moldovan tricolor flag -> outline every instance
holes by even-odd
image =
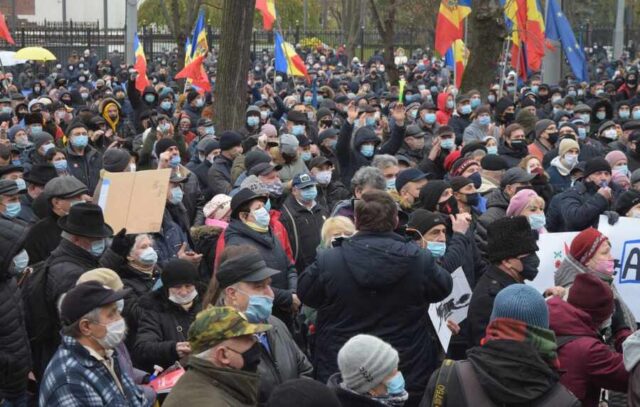
[[[276,32],[275,35],[275,68],[277,72],[282,72],[292,76],[301,76],[307,78],[309,81],[307,70],[301,57],[296,52],[294,47],[290,44],[284,41],[280,33]]]
[[[0,38],[6,39],[5,40],[9,43],[15,45],[15,41],[13,39],[6,23],[5,17],[0,11]]]
[[[464,38],[464,20],[471,12],[471,0],[441,0],[437,22],[435,37],[435,49],[441,56],[445,55],[447,51],[455,40]]]
[[[263,18],[263,22],[264,30],[271,30],[276,19],[276,12],[274,2],[274,0],[256,0],[256,9],[260,11]]]
[[[147,76],[147,66],[146,59],[142,45],[139,40],[137,33],[134,33],[134,50],[135,60],[134,67],[138,73],[135,83],[136,89],[141,93],[144,91],[145,87],[149,86],[150,82]]]

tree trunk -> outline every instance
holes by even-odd
[[[383,42],[384,53],[383,58],[388,81],[393,86],[398,85],[399,80],[399,76],[397,68],[395,64],[394,46],[395,36],[395,23],[397,8],[396,0],[391,0],[386,8],[381,8],[382,11],[386,11],[386,15],[382,15],[377,6],[375,0],[370,0],[370,5],[374,21],[378,30],[380,36]]]
[[[342,0],[342,18],[341,25],[345,42],[345,47],[349,62],[350,63],[352,58],[356,55],[356,47],[360,38],[360,8],[364,6],[363,1],[361,0]]]
[[[222,13],[220,42],[217,72],[217,78],[214,95],[214,109],[216,113],[214,120],[217,129],[221,131],[237,129],[243,125],[245,118],[247,79],[250,64],[251,38],[254,14],[255,0],[224,0]]]
[[[497,0],[475,0],[474,5],[474,10],[469,16],[469,31],[470,43],[466,45],[470,51],[469,59],[465,70],[461,87],[462,93],[475,88],[479,90],[485,99],[488,94],[490,85],[495,79],[499,66],[503,46],[507,33],[503,15],[503,8],[499,5]]]

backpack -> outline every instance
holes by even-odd
[[[53,315],[54,308],[46,301],[46,287],[48,271],[50,266],[49,259],[33,264],[29,270],[24,273],[19,282],[25,311],[25,324],[29,338],[30,343],[40,343],[50,338],[55,334],[57,315]]]

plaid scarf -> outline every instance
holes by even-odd
[[[531,325],[527,325],[525,322],[508,318],[497,318],[491,321],[486,330],[486,335],[481,342],[481,346],[492,340],[511,340],[521,342],[526,342],[534,346],[544,360],[551,366],[558,369],[560,365],[557,354],[557,347],[555,333],[551,330]]]

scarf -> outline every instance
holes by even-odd
[[[555,333],[551,330],[527,324],[525,322],[508,318],[495,318],[488,326],[486,330],[486,335],[481,341],[481,346],[492,340],[510,340],[529,343],[535,348],[546,362],[557,370],[560,366],[558,361],[556,338]]]
[[[141,263],[140,263],[132,257],[128,255],[127,259],[130,267],[142,273],[149,275],[153,275],[154,269],[156,264],[149,265],[145,265]]]
[[[383,396],[372,396],[368,394],[362,394],[355,391],[347,387],[344,383],[340,383],[340,388],[350,393],[376,401],[382,405],[394,407],[401,407],[405,404],[409,397],[409,393],[405,390],[401,393],[390,395],[392,394],[388,394]]]
[[[108,103],[104,106],[102,116],[105,120],[112,130],[114,132],[116,132],[116,127],[119,121],[119,117],[114,120],[111,119],[107,113],[109,107],[113,106],[117,107],[116,103],[111,102],[109,103]]]
[[[250,228],[255,231],[259,233],[267,233],[268,231],[268,225],[267,227],[263,227],[253,222],[246,222],[245,224]]]

